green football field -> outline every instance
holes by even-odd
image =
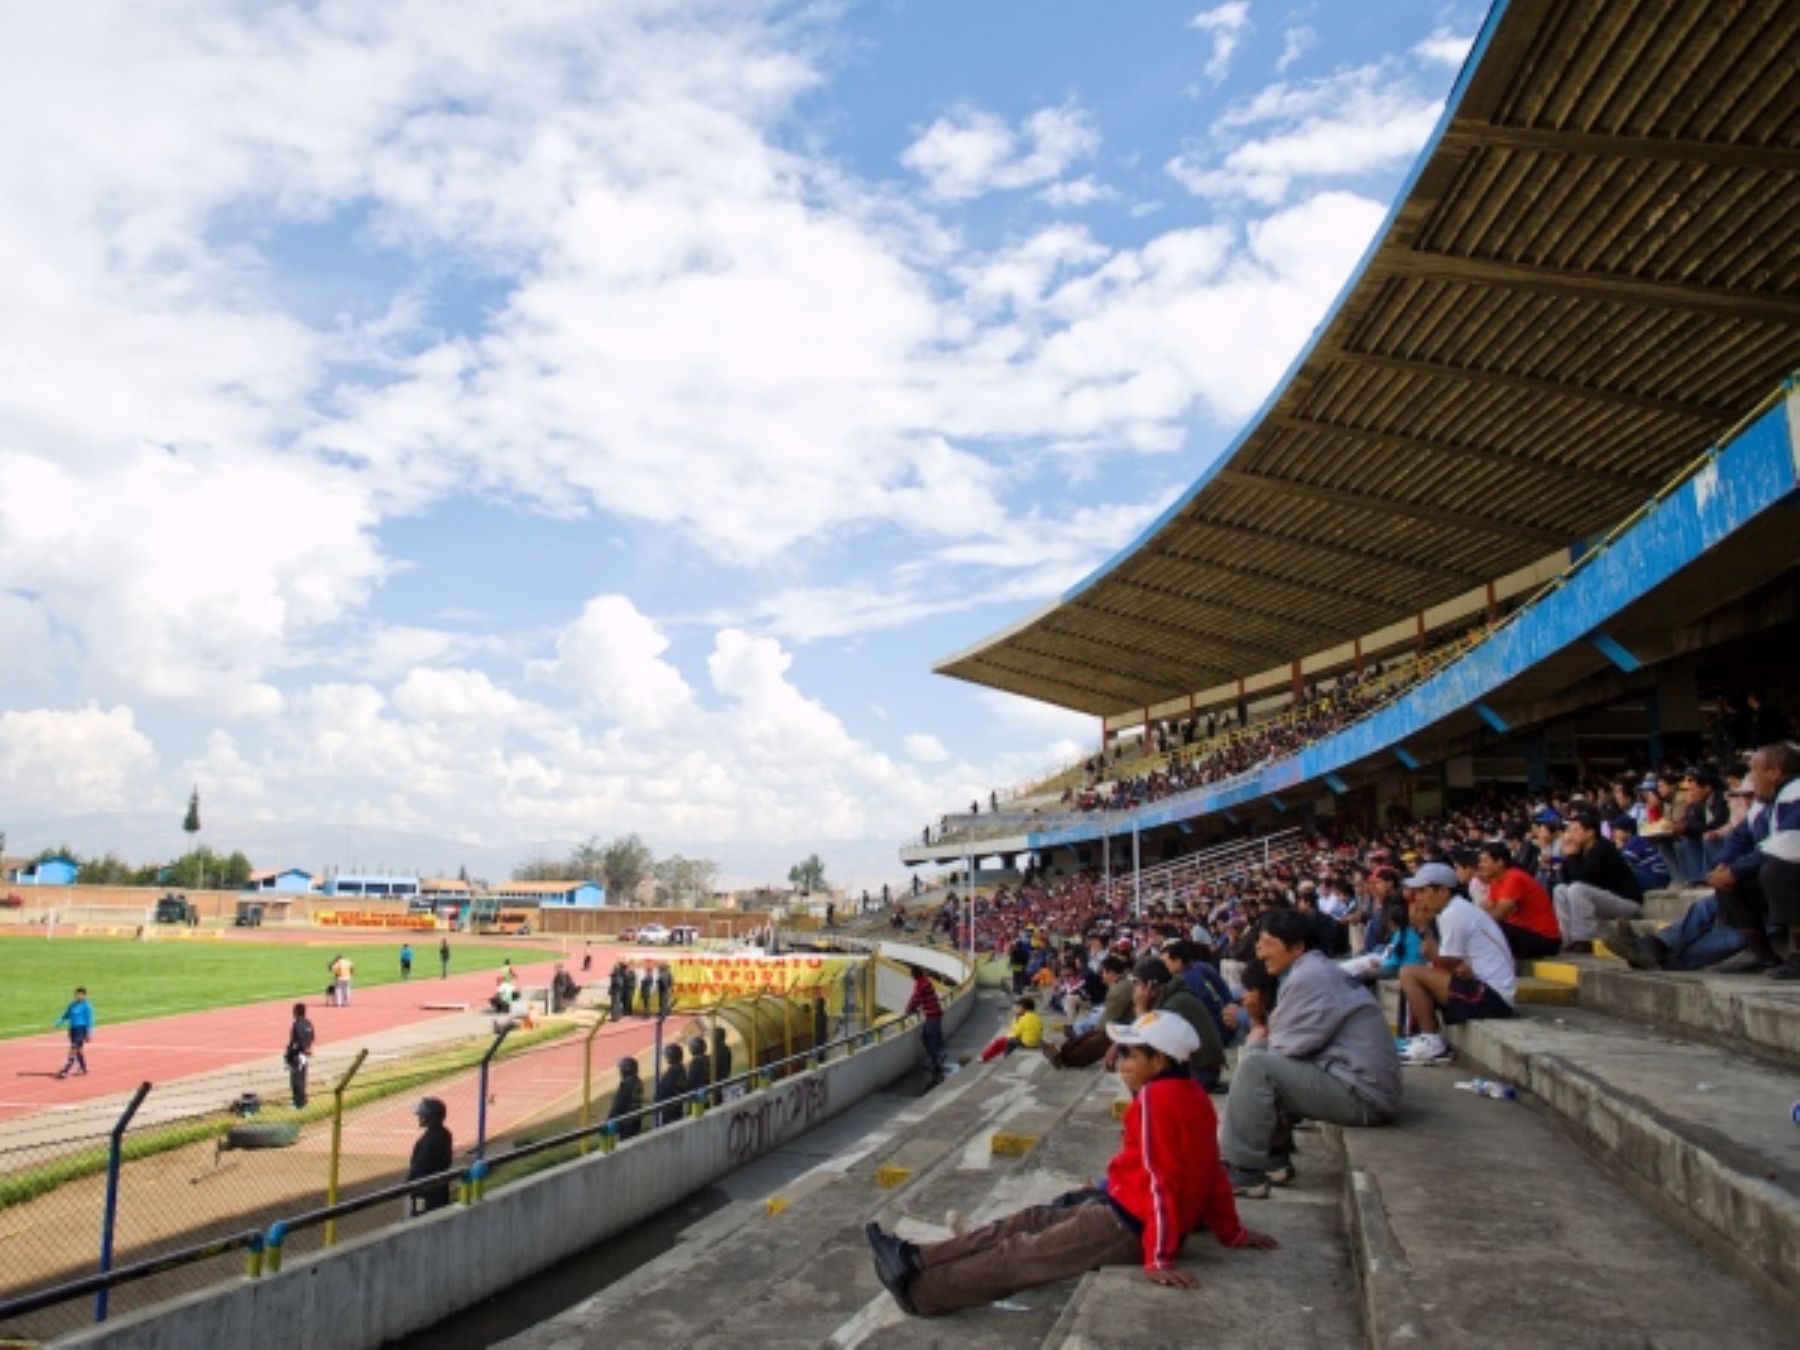
[[[88,986],[101,1025],[281,998],[314,997],[323,994],[334,949],[325,945],[223,941],[140,942],[100,938],[55,938],[35,937],[0,937],[0,1040],[49,1031],[77,985]],[[457,941],[453,936],[451,975],[498,969],[504,958],[523,965],[556,958],[555,948]],[[399,937],[390,944],[348,944],[343,948],[356,963],[356,986],[362,988],[399,981]],[[437,976],[437,935],[426,935],[415,943],[414,979]]]

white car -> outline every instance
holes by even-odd
[[[637,930],[636,942],[641,945],[667,945],[671,943],[673,935],[669,928],[661,924],[651,923],[643,926]]]

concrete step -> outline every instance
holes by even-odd
[[[601,1293],[506,1344],[518,1350],[616,1344],[620,1326],[630,1326],[632,1339],[690,1346],[742,1345],[746,1338],[778,1344],[915,1344],[918,1325],[898,1310],[874,1278],[862,1229],[872,1217],[920,1241],[947,1235],[945,1212],[958,1208],[980,1223],[989,1204],[997,1210],[1050,1198],[1092,1172],[1092,1161],[1065,1173],[1057,1140],[1075,1104],[1095,1096],[1087,1117],[1109,1123],[1110,1085],[1100,1073],[1057,1073],[1039,1056],[1016,1055],[993,1065],[963,1070],[854,1147],[840,1146],[835,1156],[805,1174],[787,1180],[750,1216],[718,1221],[709,1240],[686,1244]],[[1005,1345],[1040,1342],[1060,1313],[1068,1288],[1022,1308],[972,1310],[955,1321],[959,1343]],[[995,1151],[996,1135],[1016,1141],[1017,1151]]]
[[[1748,1270],[1794,1297],[1793,1273],[1800,1268],[1800,1133],[1789,1118],[1800,1084],[1793,1071],[1584,1008],[1567,1008],[1507,1020],[1469,1023],[1450,1033],[1460,1059],[1457,1068],[1409,1070],[1409,1089],[1417,1076],[1458,1076],[1472,1067],[1528,1090],[1599,1156],[1676,1220],[1713,1239]]]
[[[1642,917],[1660,923],[1669,923],[1678,920],[1685,912],[1691,903],[1704,898],[1711,893],[1707,887],[1667,889],[1646,892]]]
[[[1793,1345],[1793,1322],[1748,1280],[1697,1248],[1643,1201],[1600,1169],[1548,1117],[1525,1102],[1484,1099],[1455,1089],[1456,1070],[1409,1070],[1401,1118],[1394,1127],[1336,1130],[1346,1155],[1345,1204],[1368,1344],[1376,1350],[1463,1345],[1490,1347],[1731,1347],[1741,1350]],[[1262,1211],[1252,1203],[1247,1222],[1258,1223]]]
[[[1240,1214],[1245,1224],[1274,1235],[1283,1245],[1273,1252],[1227,1250],[1202,1233],[1185,1246],[1181,1265],[1200,1279],[1200,1289],[1191,1293],[1151,1288],[1138,1268],[1109,1267],[1085,1276],[1043,1346],[1062,1350],[1130,1350],[1151,1345],[1204,1344],[1217,1350],[1265,1350],[1269,1346],[1306,1350],[1360,1350],[1364,1345],[1357,1301],[1357,1287],[1343,1225],[1343,1153],[1336,1139],[1316,1130],[1297,1134],[1299,1178],[1262,1201],[1239,1201]]]
[[[1636,971],[1612,961],[1577,961],[1581,1006],[1625,1019],[1654,1023],[1677,1034],[1764,1058],[1800,1073],[1800,987],[1759,976],[1695,972]]]

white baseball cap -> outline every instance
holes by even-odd
[[[1153,1011],[1145,1014],[1128,1025],[1113,1024],[1106,1028],[1110,1039],[1121,1045],[1144,1045],[1157,1050],[1177,1062],[1184,1063],[1199,1049],[1199,1037],[1191,1025],[1179,1015]]]

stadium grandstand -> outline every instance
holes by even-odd
[[[1097,716],[1093,757],[936,821],[901,849],[907,864],[1001,859],[1098,866],[1127,835],[1146,861],[1321,817],[1362,827],[1488,781],[1540,789],[1585,769],[1626,770],[1696,753],[1736,700],[1796,687],[1795,375],[1800,341],[1790,14],[1779,4],[1566,6],[1517,2],[1496,7],[1384,226],[1306,348],[1235,442],[1143,535],[1046,608],[937,666],[939,673]]]

